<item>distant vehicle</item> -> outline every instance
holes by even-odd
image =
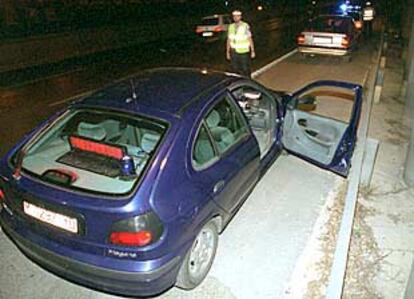
[[[351,58],[351,54],[356,48],[361,31],[356,28],[354,19],[350,16],[336,15],[321,15],[311,21],[308,26],[297,38],[298,51],[304,55],[326,55],[341,56],[348,62]]]
[[[202,19],[201,23],[196,28],[196,32],[200,37],[205,38],[211,38],[216,37],[223,36],[227,34],[228,28],[232,21],[229,15],[223,14],[217,14],[215,15],[207,16]]]
[[[349,173],[362,103],[362,87],[356,84],[336,81],[316,81],[291,94],[270,90],[251,80],[237,75],[193,69],[168,69],[149,70],[119,81],[73,103],[26,135],[0,162],[0,225],[26,255],[42,266],[70,280],[108,292],[134,296],[145,296],[158,294],[175,285],[185,289],[195,288],[206,276],[213,262],[218,242],[218,235],[235,214],[263,175],[284,149],[311,163],[344,176]],[[347,112],[340,119],[325,109],[333,106]]]

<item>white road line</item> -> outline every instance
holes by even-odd
[[[293,55],[297,52],[297,49],[295,49],[280,57],[266,65],[252,73],[252,78],[256,78],[257,77],[271,68],[277,64],[281,62],[289,57]]]

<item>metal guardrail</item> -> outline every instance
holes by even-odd
[[[374,100],[374,93],[378,78],[378,73],[380,69],[380,63],[383,49],[384,37],[384,30],[382,30],[378,55],[375,68],[370,77],[369,93],[366,99],[367,101],[362,114],[363,117],[358,135],[358,141],[352,161],[352,166],[350,174],[348,188],[346,195],[343,215],[337,239],[337,243],[336,247],[327,290],[326,294],[326,298],[331,299],[340,299],[342,295],[350,245],[356,208],[364,154],[367,142],[367,137],[371,113]]]

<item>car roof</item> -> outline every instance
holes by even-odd
[[[218,18],[221,16],[229,16],[229,14],[216,14],[212,15],[209,15],[202,18],[203,19]]]
[[[160,111],[179,116],[191,103],[197,99],[202,100],[201,95],[209,91],[213,92],[223,86],[241,78],[238,75],[214,71],[208,71],[203,69],[183,68],[159,68],[144,71],[140,73],[120,80],[106,87],[99,90],[77,102],[76,105],[81,106],[97,106],[112,109],[128,110],[129,112],[133,112]],[[137,105],[130,105],[134,100]]]
[[[320,15],[315,18],[340,18],[352,20],[352,17],[348,15],[332,14],[323,14],[325,15]]]

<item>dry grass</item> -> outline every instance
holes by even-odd
[[[348,259],[343,296],[344,299],[351,299],[355,298],[362,299],[374,299],[381,298],[376,291],[374,280],[377,274],[380,270],[380,263],[386,256],[381,254],[371,228],[366,222],[367,217],[375,214],[375,210],[371,208],[367,208],[363,204],[358,203],[354,222],[353,231]]]
[[[372,230],[366,222],[366,216],[374,215],[375,210],[358,203],[355,215],[347,266],[347,270],[344,284],[343,299],[376,299],[381,298],[376,291],[374,283],[374,279],[380,269],[380,264],[386,256],[382,255],[375,240]],[[321,249],[324,253],[323,257],[316,265],[319,276],[318,279],[310,282],[307,287],[307,292],[304,298],[314,299],[325,298],[325,294],[328,283],[334,255],[338,232],[343,213],[345,193],[347,185],[339,192],[334,205],[330,210],[330,216],[328,222],[326,223],[324,235],[321,240]],[[366,190],[365,193],[370,193],[374,190]]]
[[[318,279],[310,282],[307,287],[307,291],[304,298],[314,299],[319,298],[325,298],[325,290],[329,280],[330,270],[331,270],[336,243],[337,235],[340,227],[344,206],[344,200],[347,188],[347,184],[344,184],[339,191],[334,204],[329,210],[329,217],[324,229],[323,236],[320,240],[321,251],[323,251],[324,255],[316,265],[316,269],[318,273]]]

